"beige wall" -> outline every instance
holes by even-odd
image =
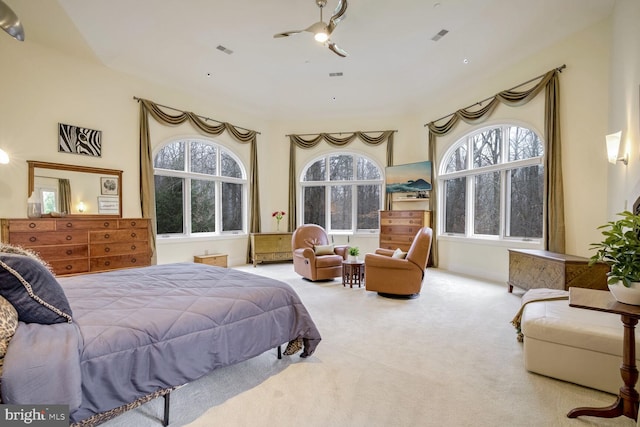
[[[137,96],[259,131],[258,146],[262,229],[270,232],[276,228],[270,212],[288,209],[287,193],[289,144],[286,134],[295,133],[368,131],[396,129],[395,165],[427,159],[427,135],[423,124],[522,82],[562,64],[568,64],[561,76],[563,157],[565,168],[565,195],[567,199],[567,249],[571,254],[588,254],[588,244],[596,238],[595,227],[607,218],[607,172],[611,175],[604,152],[604,135],[607,131],[611,23],[607,20],[517,63],[490,77],[481,85],[466,87],[462,84],[424,102],[424,109],[413,115],[397,117],[348,117],[341,120],[304,120],[293,122],[268,121],[218,103],[215,99],[202,99],[114,71],[92,62],[75,58],[29,42],[0,43],[0,53],[6,66],[0,81],[0,146],[13,157],[9,166],[0,166],[0,217],[24,217],[26,213],[26,159],[86,165],[123,170],[123,210],[125,216],[140,216],[138,193],[138,104],[132,98]],[[440,265],[456,271],[506,281],[506,248],[443,240]],[[231,265],[245,263],[246,237],[214,240],[161,242],[158,249],[158,262],[189,261],[193,255],[208,252],[228,252]],[[57,126],[58,122],[103,130],[103,156],[99,158],[57,153]],[[169,129],[152,124],[152,137],[156,146],[175,136],[198,136],[188,125]],[[384,149],[371,149],[355,141],[346,149],[367,154],[384,166]],[[541,119],[520,116],[507,108],[491,119],[516,118],[542,131]],[[635,68],[624,71],[634,75],[635,128],[637,144],[638,61],[637,40],[633,46],[635,50]],[[377,236],[356,236],[349,239],[366,253],[377,246]],[[234,150],[248,166],[248,150],[224,135],[216,141]],[[298,154],[299,167],[328,147]],[[439,142],[439,156],[461,131]],[[637,9],[634,1],[623,1],[625,9]],[[628,113],[615,113],[609,120],[622,120]],[[628,87],[610,89],[627,94]],[[635,164],[639,152],[635,146]],[[525,108],[536,109],[535,103]]]
[[[635,201],[640,195],[640,110],[639,106],[640,92],[640,25],[640,3],[636,0],[618,0],[614,9],[612,20],[611,76],[609,86],[610,95],[607,133],[622,131],[621,155],[626,148],[629,154],[629,163],[626,168],[621,162],[614,165],[608,164],[608,183],[607,220],[614,219],[616,214],[626,209],[631,210]]]

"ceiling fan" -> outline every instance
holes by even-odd
[[[312,32],[316,41],[323,43],[333,52],[342,57],[346,57],[348,53],[339,47],[329,39],[330,36],[335,29],[338,23],[344,18],[348,4],[348,0],[339,0],[338,4],[333,14],[329,20],[328,24],[323,21],[323,8],[326,6],[327,0],[315,0],[315,2],[320,9],[320,20],[307,28],[302,30],[298,30],[288,31],[276,34],[272,37],[277,38],[288,37],[303,32]]]
[[[19,41],[24,41],[24,30],[21,23],[19,19],[12,9],[1,0],[0,1],[0,27],[10,35]]]

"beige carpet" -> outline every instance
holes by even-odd
[[[292,264],[242,266],[243,270],[281,279],[294,287],[309,310],[323,338],[315,354],[306,360],[296,355],[277,360],[275,351],[236,365],[216,370],[211,374],[172,393],[171,400],[171,426],[207,427],[214,426],[360,426],[364,427],[423,426],[636,426],[629,418],[606,419],[587,417],[568,419],[565,413],[577,406],[607,406],[616,399],[611,395],[526,372],[523,367],[522,347],[510,322],[520,305],[520,293],[509,294],[504,283],[490,283],[434,269],[428,269],[421,297],[413,300],[391,300],[357,288],[343,288],[340,280],[312,284],[293,273]],[[162,398],[105,423],[105,427],[137,426],[161,426]]]

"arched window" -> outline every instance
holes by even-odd
[[[377,230],[379,226],[378,211],[382,208],[383,196],[383,172],[376,162],[362,155],[358,154],[340,152],[327,154],[308,163],[304,168],[301,175],[302,222],[306,224],[310,223],[317,224],[325,228],[329,232],[352,232]]]
[[[239,159],[228,149],[211,141],[195,139],[181,139],[162,146],[154,156],[154,168],[157,228],[158,237],[165,237],[177,235],[192,236],[204,233],[213,234],[238,234],[246,231],[246,219],[247,182],[245,169]]]
[[[505,124],[483,128],[466,135],[454,144],[443,157],[439,175],[441,204],[441,234],[466,237],[532,240],[542,238],[543,233],[544,191],[544,145],[540,137],[532,129],[510,124]]]

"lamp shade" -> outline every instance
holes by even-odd
[[[611,164],[616,164],[618,157],[621,138],[621,131],[607,135],[606,136],[606,142],[608,159]]]
[[[10,160],[9,156],[4,150],[0,149],[0,164],[8,164]]]

